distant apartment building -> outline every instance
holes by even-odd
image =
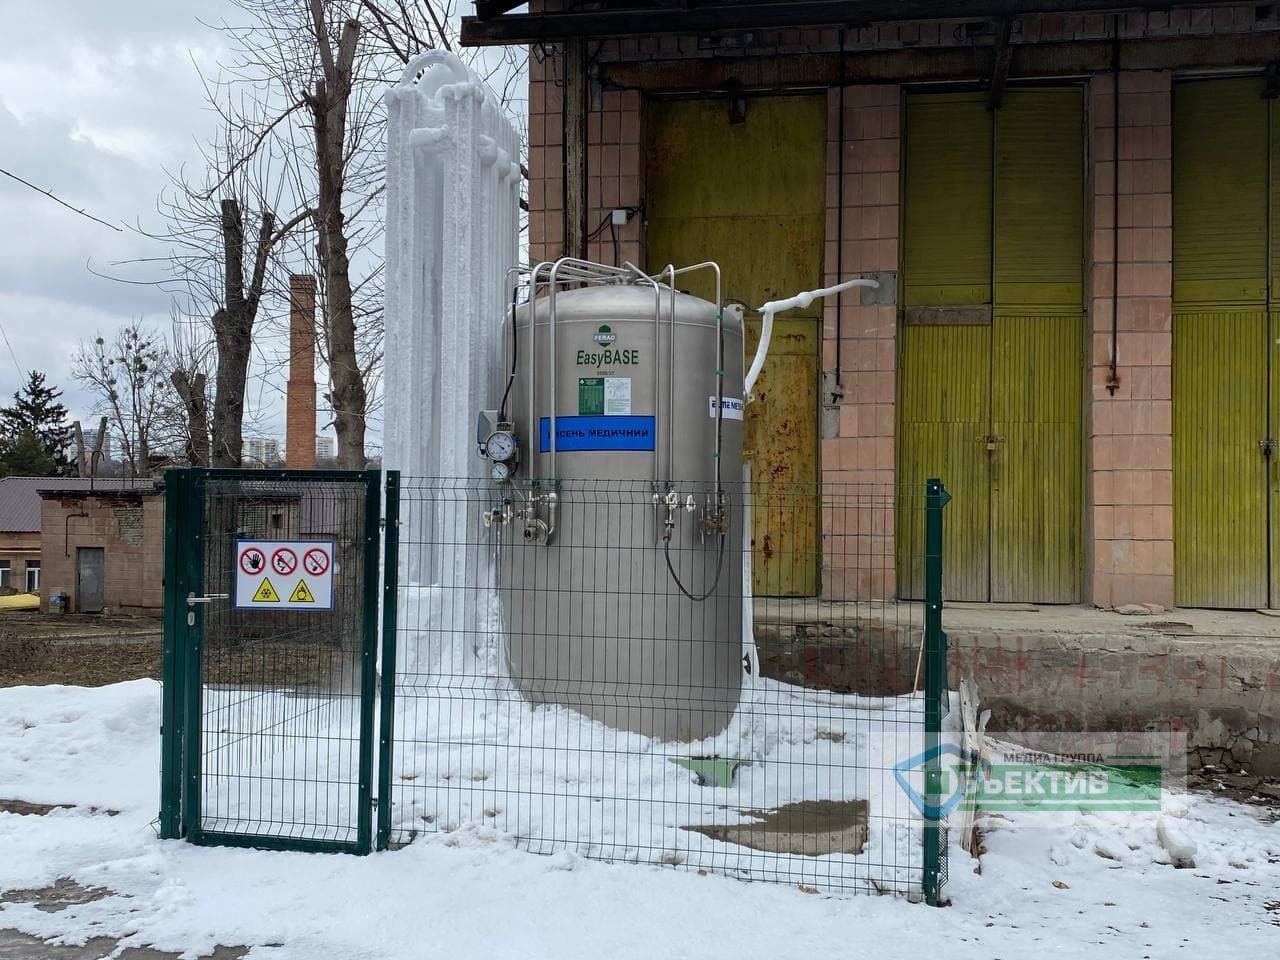
[[[83,431],[83,439],[85,450],[88,452],[95,450],[98,439],[99,430],[95,429],[88,429]],[[103,437],[102,450],[102,460],[107,461],[111,461],[113,451],[111,434],[108,429]]]
[[[277,438],[247,438],[244,442],[242,458],[242,465],[246,467],[271,467],[279,465],[282,461],[280,450],[280,442]]]

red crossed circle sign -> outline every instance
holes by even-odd
[[[293,573],[297,566],[297,555],[291,548],[281,547],[274,551],[271,562],[273,568],[279,575],[286,576]]]
[[[263,572],[266,564],[266,558],[262,550],[256,547],[249,547],[240,554],[239,563],[241,569],[245,574],[254,575]]]
[[[323,549],[313,548],[306,552],[303,560],[304,568],[307,573],[317,576],[322,575],[328,571],[330,564],[329,556]]]

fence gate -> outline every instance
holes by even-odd
[[[379,472],[192,470],[170,471],[166,478],[165,624],[161,835],[201,843],[319,851],[368,852],[371,848],[372,754],[381,497]]]

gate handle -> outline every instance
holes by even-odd
[[[215,600],[224,599],[229,599],[229,594],[214,594],[203,596],[195,596],[193,592],[188,594],[186,601],[190,606],[199,603],[209,603]]]

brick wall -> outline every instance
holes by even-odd
[[[1172,320],[1171,76],[1166,72],[1128,72],[1120,74],[1118,169],[1113,167],[1114,86],[1111,75],[1095,76],[1090,83],[1090,142],[1093,227],[1090,320],[1092,335],[1091,397],[1087,420],[1092,516],[1091,585],[1093,602],[1100,606],[1148,602],[1173,606],[1172,422],[1171,377]],[[1117,384],[1109,391],[1113,289],[1115,294]],[[1120,192],[1113,205],[1113,182]]]
[[[1171,74],[1130,70],[1120,75],[1118,167],[1112,168],[1113,87],[1110,73],[1089,80],[1088,125],[1091,235],[1088,256],[1090,356],[1082,373],[1089,383],[1083,416],[1088,471],[1084,528],[1086,563],[1083,599],[1104,607],[1143,602],[1173,604],[1171,389]],[[847,85],[841,115],[839,90],[829,90],[825,279],[898,269],[901,88],[894,84]],[[829,375],[821,453],[822,477],[828,485],[894,482],[897,307],[863,305],[858,295],[846,294],[841,305],[825,303],[822,369]],[[756,58],[851,51],[990,46],[991,35],[965,35],[963,24],[887,24],[840,33],[833,29],[726,32],[710,37],[622,38],[592,44],[592,58],[601,65],[698,59]],[[592,80],[588,93],[586,184],[588,233],[615,207],[637,206],[644,199],[644,96],[637,90],[611,90]],[[1086,40],[1257,34],[1264,40],[1280,31],[1280,10],[1244,5],[1108,16],[1031,16],[1018,18],[1011,41],[1016,45]],[[563,61],[550,44],[530,58],[530,258],[536,261],[564,254]],[[893,522],[887,508],[831,510],[824,517],[824,594],[831,599],[874,599],[894,595]],[[643,223],[637,218],[619,230],[619,259],[644,263]],[[1117,388],[1109,392],[1113,281],[1117,330]],[[608,226],[587,247],[592,259],[614,260]],[[1113,175],[1118,183],[1118,230],[1112,235]],[[798,84],[804,71],[793,65],[786,72]],[[843,129],[843,175],[839,145]]]
[[[70,610],[76,610],[76,550],[81,547],[101,547],[104,551],[104,604],[108,610],[159,615],[163,602],[164,501],[162,494],[137,497],[79,497],[42,499],[42,597],[57,593],[71,597]]]
[[[824,511],[823,592],[828,599],[879,599],[894,596],[893,508],[881,498],[870,506],[864,484],[886,485],[894,483],[895,385],[897,310],[894,305],[864,306],[858,289],[824,301],[823,370],[835,375],[836,429],[820,441],[823,483],[851,505]],[[869,272],[898,271],[901,95],[898,85],[857,85],[828,91],[827,231],[824,270],[827,285]]]

